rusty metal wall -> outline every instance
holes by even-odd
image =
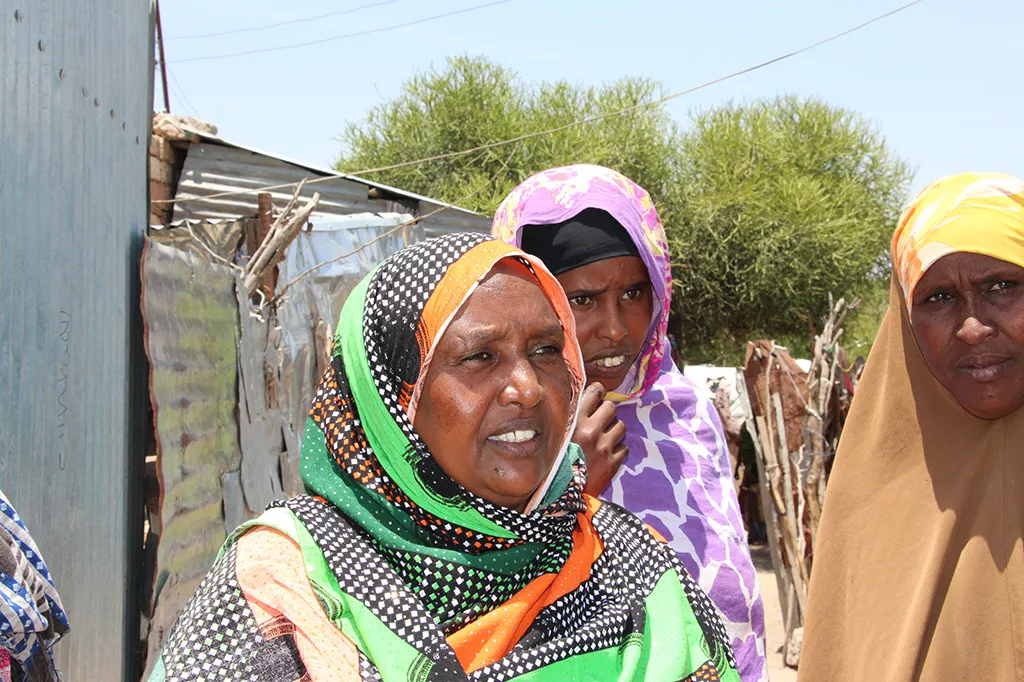
[[[142,307],[150,372],[150,400],[154,416],[159,497],[150,514],[151,535],[147,538],[147,666],[151,667],[178,614],[208,570],[228,532],[259,513],[273,500],[303,492],[298,465],[300,439],[314,390],[329,356],[333,328],[348,293],[377,264],[409,243],[423,239],[423,226],[405,226],[409,214],[361,214],[326,220],[318,217],[289,247],[279,268],[278,293],[296,279],[275,309],[258,308],[236,293],[243,290],[237,270],[215,262],[208,252],[189,243],[182,227],[159,231],[147,241],[142,262]],[[230,223],[193,224],[193,233],[208,244],[217,244]],[[341,257],[300,278],[311,267]]]
[[[147,239],[142,261],[142,307],[145,324],[145,345],[150,367],[150,398],[155,422],[160,499],[150,528],[158,537],[148,613],[151,618],[147,665],[151,670],[161,645],[180,610],[210,568],[227,533],[224,511],[224,490],[238,487],[241,456],[236,413],[238,402],[238,351],[239,322],[234,273],[228,266],[209,263],[192,252]]]
[[[138,625],[134,586],[142,537],[137,479],[143,455],[134,437],[145,414],[144,402],[133,400],[134,378],[144,377],[144,361],[137,353],[138,248],[147,220],[147,155],[150,108],[151,57],[150,4],[145,0],[0,0],[0,485],[15,504],[47,560],[71,618],[72,632],[56,646],[57,663],[71,680],[108,682],[135,676]]]

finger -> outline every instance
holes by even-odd
[[[612,451],[612,457],[613,461],[621,462],[625,460],[628,456],[629,452],[629,448],[624,444],[620,442]]]
[[[600,382],[595,382],[586,387],[580,399],[580,415],[584,417],[590,417],[601,404],[605,393],[604,387]]]
[[[608,437],[615,443],[620,443],[626,434],[627,428],[624,422],[620,420],[616,420],[605,432]]]
[[[602,432],[595,443],[600,452],[604,453],[607,458],[614,458],[614,453],[621,447],[626,447],[622,439],[622,435],[608,431]]]
[[[592,421],[603,431],[607,429],[614,423],[616,414],[616,405],[610,401],[604,400],[594,411],[592,417]]]

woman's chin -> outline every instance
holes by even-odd
[[[495,504],[514,509],[522,512],[543,482],[543,478],[530,477],[529,479],[504,480],[491,484],[488,493],[480,496]]]
[[[588,386],[594,383],[599,383],[603,386],[606,393],[614,392],[621,384],[625,376],[607,378],[596,376],[588,372],[586,376],[586,382]]]

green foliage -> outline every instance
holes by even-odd
[[[793,341],[792,348],[799,355],[808,343],[810,329],[827,313],[828,295],[874,299],[888,284],[888,244],[912,176],[906,163],[891,153],[879,132],[854,113],[811,99],[787,97],[741,105],[729,105],[695,115],[683,143],[684,166],[680,186],[684,189],[679,211],[668,227],[675,267],[676,317],[681,340],[695,360],[735,360],[745,340],[760,336]],[[873,336],[870,322],[862,331]]]
[[[490,214],[509,191],[529,175],[547,168],[574,163],[595,163],[615,168],[644,186],[653,196],[668,232],[675,270],[673,326],[690,361],[739,362],[747,339],[767,336],[789,344],[796,355],[805,354],[812,326],[826,314],[828,295],[866,298],[861,314],[850,319],[850,332],[865,354],[883,310],[888,280],[887,246],[912,175],[906,163],[893,154],[878,131],[857,114],[811,99],[781,98],[713,109],[693,116],[690,128],[683,134],[661,106],[653,106],[486,151],[373,174],[374,180]],[[350,172],[446,154],[561,126],[649,101],[661,95],[658,83],[644,79],[626,79],[594,88],[563,82],[524,84],[514,72],[480,57],[449,58],[444,68],[412,76],[398,96],[371,109],[364,121],[349,125],[343,134],[344,150],[335,167]]]
[[[659,96],[658,85],[647,79],[625,79],[598,87],[585,87],[561,81],[533,86],[523,83],[515,73],[480,57],[448,58],[445,68],[414,76],[404,84],[400,95],[371,109],[364,121],[349,125],[343,134],[344,151],[335,165],[339,170],[351,172],[456,152],[538,131],[556,128],[571,122],[626,108]],[[661,108],[648,108],[487,151],[374,174],[372,179],[491,215],[511,189],[534,173],[555,166],[577,163],[593,163],[616,168],[653,191],[673,185],[679,170],[679,136],[674,123]],[[493,185],[466,200],[466,196],[496,175],[507,160],[509,166]]]
[[[887,280],[874,282],[872,286],[868,287],[861,299],[861,303],[855,313],[847,322],[841,344],[846,350],[850,363],[859,356],[866,359],[881,322],[888,308],[889,300],[889,281]]]

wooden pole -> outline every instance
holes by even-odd
[[[258,209],[257,214],[257,228],[256,232],[257,250],[264,246],[274,226],[273,205],[272,194],[264,192],[257,194]],[[261,279],[257,287],[263,290],[264,296],[272,298],[276,285],[276,268]],[[251,260],[250,265],[255,267],[255,263]],[[254,257],[257,252],[253,252]]]
[[[790,541],[791,561],[799,570],[800,581],[793,581],[801,583],[797,590],[798,598],[801,604],[801,612],[803,612],[803,601],[805,586],[808,579],[803,556],[800,552],[800,544],[797,539],[793,524],[796,515],[793,498],[792,465],[788,452],[788,446],[786,438],[785,424],[781,400],[778,393],[772,393],[772,399],[779,430],[779,444],[782,451],[778,453],[782,464],[783,474],[784,502],[786,506],[786,516],[782,519]]]
[[[162,86],[166,112],[170,113],[169,99],[168,80],[161,18],[159,4],[159,0],[155,0],[155,19],[160,63],[162,79]]]
[[[257,214],[257,239],[256,248],[262,245],[270,231],[274,221],[273,216],[273,203],[271,193],[261,192],[257,196],[258,209]]]
[[[287,213],[282,213],[274,222],[260,247],[250,260],[245,271],[244,284],[251,296],[258,288],[262,289],[269,300],[276,289],[277,275],[276,265],[284,258],[286,249],[305,225],[309,217],[318,205],[320,195],[314,192],[312,198],[301,208],[289,215],[295,202],[294,197],[286,209]]]
[[[760,440],[761,436],[755,424],[755,419],[744,376],[744,379],[736,381],[736,390],[744,413],[745,427],[753,440],[756,454],[756,466],[760,483],[759,500],[766,527],[766,534],[779,594],[782,613],[785,620],[789,613],[790,591],[790,582],[785,573],[785,567],[779,543],[781,535],[772,497],[774,487],[768,477],[765,467],[765,452]]]

